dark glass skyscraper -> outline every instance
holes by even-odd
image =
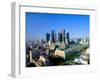
[[[58,32],[58,42],[60,42],[60,32]]]
[[[58,42],[62,43],[62,33],[60,32],[58,32]]]
[[[46,33],[46,42],[49,42],[50,40],[50,33]]]
[[[65,29],[61,30],[62,37],[62,41],[65,43]]]
[[[70,36],[68,31],[66,34],[66,38],[68,42],[69,45],[70,40]]]
[[[55,30],[52,30],[51,33],[51,42],[55,43],[56,41],[56,34]]]

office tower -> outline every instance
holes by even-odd
[[[62,38],[62,42],[65,43],[65,29],[63,29],[62,31],[61,29]]]
[[[60,36],[59,40],[61,44],[62,42],[62,33],[59,33],[59,38]]]
[[[50,33],[46,33],[46,42],[48,43],[50,40]]]
[[[58,32],[58,42],[60,42],[60,32]]]
[[[69,44],[70,42],[70,38],[69,40],[70,36],[68,31],[66,34],[67,43]]]
[[[54,43],[56,42],[56,34],[55,30],[52,30],[51,33],[51,42]]]
[[[62,43],[63,40],[63,36],[62,32],[58,32],[58,42]]]

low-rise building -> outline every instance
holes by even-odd
[[[54,55],[58,56],[64,59],[65,59],[65,51],[64,51],[57,49],[56,50]]]

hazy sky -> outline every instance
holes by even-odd
[[[26,12],[26,39],[29,40],[38,39],[42,39],[40,38],[44,39],[46,38],[46,34],[47,32],[51,33],[51,30],[55,30],[58,35],[58,32],[63,29],[65,29],[67,33],[68,32],[70,33],[70,37],[72,38],[76,38],[89,37],[89,23],[90,19],[89,15],[84,15],[68,14],[58,14],[44,13],[40,13]]]

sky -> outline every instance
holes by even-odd
[[[89,37],[89,29],[90,23],[89,25],[90,20],[90,16],[88,15],[71,14],[57,14],[53,13],[55,14],[51,13],[40,13],[26,12],[26,40],[33,40],[46,39],[46,33],[51,33],[51,30],[55,30],[57,34],[63,29],[65,29],[65,31],[70,33],[70,38],[80,38]]]

